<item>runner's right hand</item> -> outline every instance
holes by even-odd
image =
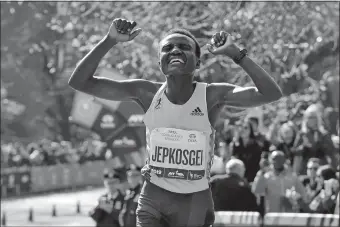
[[[135,21],[130,21],[123,19],[119,18],[115,18],[117,19],[114,19],[109,29],[109,33],[108,34],[111,39],[113,39],[118,42],[125,42],[130,41],[136,37],[141,31],[143,30],[139,28],[133,31],[132,31],[137,24]]]
[[[142,168],[141,172],[142,176],[146,179],[144,180],[150,181],[151,179],[151,170],[148,165],[146,165]]]

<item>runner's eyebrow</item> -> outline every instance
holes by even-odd
[[[175,43],[177,44],[172,43],[168,43],[164,45],[163,44],[162,50],[164,48],[168,48],[175,45],[182,47],[188,48],[192,48],[193,47],[189,44],[185,43]]]

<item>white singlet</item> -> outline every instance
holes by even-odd
[[[190,99],[184,105],[177,105],[170,102],[164,92],[166,87],[166,83],[164,83],[161,88],[157,91],[149,108],[144,117],[144,122],[146,126],[146,139],[147,145],[146,149],[148,154],[147,164],[151,169],[151,182],[156,185],[169,191],[177,193],[191,193],[199,191],[206,190],[209,186],[210,171],[214,153],[214,143],[215,131],[212,127],[209,121],[206,99],[206,83],[197,83],[194,91]]]

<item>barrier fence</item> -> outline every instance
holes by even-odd
[[[268,213],[262,219],[258,212],[215,212],[215,222],[212,227],[334,227],[339,226],[339,215],[325,214],[315,214],[293,213]],[[68,205],[65,211],[65,207],[53,205],[51,210],[45,208],[43,209],[37,209],[33,210],[32,208],[26,211],[26,222],[39,224],[42,220],[48,220],[52,223],[57,223],[58,218],[68,217],[75,221],[82,219],[83,226],[94,226],[92,219],[88,216],[88,212],[94,205],[82,204],[82,209]],[[20,216],[20,212],[16,212],[11,214],[3,214],[1,218],[1,226],[8,226]]]
[[[273,227],[339,227],[339,215],[325,214],[294,213],[269,213],[265,214],[263,220],[258,212],[215,212],[215,222],[213,227]]]
[[[110,160],[108,161],[98,161],[88,162],[81,165],[77,164],[67,164],[51,166],[21,167],[1,169],[1,194],[2,198],[14,196],[27,195],[37,192],[47,192],[55,190],[60,190],[80,187],[93,186],[99,186],[103,184],[102,177],[103,169],[116,165],[115,160]]]

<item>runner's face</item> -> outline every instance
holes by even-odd
[[[159,53],[160,61],[159,63],[162,73],[167,76],[170,75],[188,75],[192,76],[192,75],[195,70],[199,65],[199,59],[196,55],[196,48],[195,43],[190,37],[180,34],[171,34],[162,40],[160,44],[160,55]],[[177,59],[176,61],[173,59]]]

